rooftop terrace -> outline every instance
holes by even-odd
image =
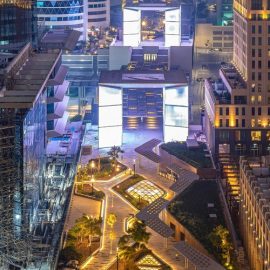
[[[31,108],[35,102],[38,96],[45,86],[50,75],[58,60],[61,56],[61,51],[46,53],[40,53],[34,52],[28,43],[22,50],[9,64],[4,71],[6,75],[6,79],[7,83],[0,91],[0,108]]]

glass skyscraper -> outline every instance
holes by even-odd
[[[47,26],[54,29],[64,29],[71,28],[79,31],[84,32],[84,14],[83,16],[84,8],[84,0],[72,0],[50,1],[46,0],[44,1],[37,1],[37,8],[38,24],[41,26]]]
[[[32,41],[35,31],[35,26],[34,21],[35,19],[33,10],[35,9],[33,5],[34,1],[30,0],[7,0],[5,1],[0,1],[0,49],[19,49],[24,46],[27,42]]]

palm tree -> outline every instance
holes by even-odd
[[[127,231],[128,234],[123,236],[119,238],[118,246],[119,248],[119,256],[121,260],[122,258],[124,262],[129,264],[130,263],[134,265],[134,263],[135,255],[140,251],[146,248],[146,244],[148,243],[151,233],[146,232],[146,226],[144,222],[140,220],[136,219],[135,218],[132,224],[132,225]]]
[[[116,165],[118,157],[119,159],[119,155],[120,153],[124,153],[124,152],[119,146],[113,146],[107,153],[112,160],[113,161],[114,169],[115,171],[116,169]]]

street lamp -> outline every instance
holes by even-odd
[[[136,159],[133,159],[133,167],[134,177],[135,177],[136,163]]]
[[[92,194],[94,193],[94,180],[95,182],[93,174],[91,180]]]
[[[117,270],[119,269],[119,265],[118,256],[118,252],[119,248],[117,247],[116,259],[117,265]]]

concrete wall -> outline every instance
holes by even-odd
[[[131,58],[132,48],[128,46],[110,46],[109,51],[109,70],[118,70],[120,69],[122,65],[128,65],[128,64],[131,60]]]
[[[231,50],[233,46],[233,26],[218,26],[207,23],[201,23],[196,25],[195,36],[195,48],[210,48],[208,49],[214,48],[229,49]]]

